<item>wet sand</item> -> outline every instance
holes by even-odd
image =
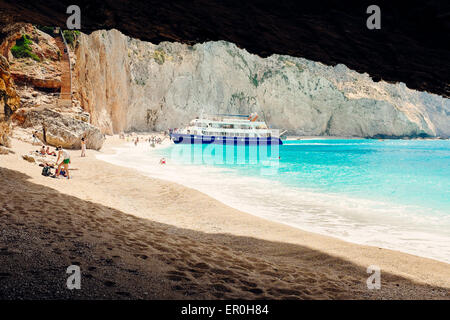
[[[80,158],[80,151],[71,151],[73,180],[42,177],[40,166],[22,160],[21,155],[38,147],[13,139],[14,154],[0,156],[0,298],[51,299],[217,299],[342,299],[450,299],[450,266],[445,263],[390,250],[354,244],[332,238],[311,233],[256,217],[231,208],[197,191],[174,183],[146,177],[131,169],[115,166],[96,159],[95,154],[112,152],[111,148],[124,142],[116,137],[109,137],[101,152],[88,150],[86,158]],[[81,290],[67,290],[66,285],[66,268],[73,263],[81,267]],[[367,269],[371,264],[381,267],[381,290],[369,290],[366,285]]]

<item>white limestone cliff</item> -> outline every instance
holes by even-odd
[[[90,35],[81,35],[76,52],[77,62],[75,69],[75,88],[82,105],[91,115],[92,123],[108,134],[134,130],[159,130],[180,127],[201,114],[228,113],[246,114],[255,111],[273,127],[289,130],[290,134],[305,135],[327,135],[372,137],[379,136],[396,137],[411,136],[450,136],[450,100],[435,95],[408,89],[404,84],[374,83],[367,74],[360,74],[340,65],[332,67],[300,58],[275,55],[265,58],[253,55],[227,42],[209,42],[192,46],[166,42],[156,45],[127,37],[116,30],[95,32]]]

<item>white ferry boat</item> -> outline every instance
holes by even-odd
[[[191,144],[209,144],[213,143],[220,144],[251,145],[263,145],[282,144],[280,137],[283,133],[279,134],[279,130],[269,128],[264,121],[258,121],[258,116],[255,112],[250,115],[243,115],[221,114],[203,117],[192,120],[189,126],[183,129],[171,131],[170,136],[174,143]]]

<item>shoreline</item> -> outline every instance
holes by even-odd
[[[146,223],[162,224],[171,237],[158,240],[165,245],[166,257],[171,257],[171,252],[181,260],[169,260],[168,267],[176,267],[178,273],[190,273],[180,266],[188,257],[182,258],[182,242],[188,240],[198,249],[197,256],[207,255],[219,258],[206,265],[217,267],[220,262],[226,274],[239,259],[249,262],[249,266],[244,267],[246,276],[253,278],[252,284],[238,287],[224,279],[216,289],[195,290],[194,297],[219,298],[285,298],[289,296],[308,299],[323,298],[450,298],[450,268],[446,263],[387,249],[355,244],[309,232],[254,216],[234,209],[197,191],[175,183],[147,177],[132,169],[117,166],[95,159],[96,155],[111,152],[123,142],[116,137],[108,137],[103,150],[99,152],[88,150],[88,158],[81,158],[72,151],[74,180],[52,179],[41,176],[39,167],[19,159],[24,150],[32,150],[31,145],[13,139],[13,149],[17,154],[0,157],[0,169],[26,174],[30,183],[57,190],[65,195],[100,206],[105,214],[110,210],[118,210]],[[213,279],[223,274],[216,271],[209,280],[196,280],[195,273],[183,276],[167,276],[167,272],[161,272],[170,283],[178,284],[178,290],[173,287],[164,293],[177,298],[177,292],[185,292],[194,282],[197,288],[211,287]],[[369,290],[365,289],[366,270],[369,265],[379,265],[383,275],[383,290]],[[106,214],[96,228],[104,232],[98,235],[105,238],[112,226]],[[291,286],[304,284],[307,278],[315,278],[314,282],[303,289],[292,290]],[[22,197],[22,212],[29,199]],[[12,210],[13,216],[20,215],[20,211]],[[172,237],[177,238],[177,244],[171,243]],[[268,271],[268,264],[277,270]],[[243,290],[254,288],[253,282],[259,290]],[[145,233],[141,237],[151,237],[151,234]],[[127,263],[138,258],[129,257]],[[282,278],[281,283],[271,281]],[[161,262],[158,256],[153,263]],[[77,208],[66,207],[71,212]],[[291,279],[289,274],[298,276]],[[233,276],[239,278],[239,273]]]
[[[169,147],[173,144],[158,145],[154,148],[148,148],[144,144],[138,148],[130,144],[124,144],[119,147],[115,147],[116,151],[110,156],[100,156],[96,158],[111,164],[136,170],[144,176],[179,184],[187,188],[191,188],[208,196],[231,208],[271,222],[278,223],[303,231],[330,237],[358,245],[365,245],[383,248],[434,260],[449,264],[448,246],[438,244],[447,244],[448,237],[440,233],[431,233],[422,229],[408,229],[420,226],[401,223],[403,211],[398,217],[396,211],[392,212],[390,217],[392,226],[388,231],[385,223],[377,223],[375,218],[386,219],[385,213],[373,208],[380,206],[397,206],[411,214],[411,218],[417,217],[412,210],[401,205],[371,200],[355,198],[343,195],[328,194],[320,191],[300,189],[261,177],[221,174],[219,168],[203,168],[170,162],[164,168],[157,164],[159,156],[152,157],[151,153],[156,153],[158,149]],[[285,204],[291,203],[301,210],[296,217],[288,208],[280,211],[276,208]],[[261,184],[268,183],[281,190],[275,194],[266,190],[257,190]],[[233,186],[245,193],[246,189],[240,188],[243,184],[250,187],[254,192],[250,198],[234,191]],[[218,187],[208,182],[221,180],[226,184],[230,183],[231,187]],[[346,202],[346,207],[337,207],[333,204],[342,201]],[[282,195],[296,191],[296,196],[287,198]],[[312,207],[316,211],[313,218],[309,212]],[[353,209],[360,206],[366,206],[363,211]],[[383,240],[379,238],[378,234],[384,234]],[[363,223],[354,217],[365,219]],[[272,199],[268,204],[264,199]],[[146,164],[142,166],[137,164],[141,162]],[[421,248],[430,245],[427,250]],[[236,179],[240,182],[233,184]],[[329,214],[324,213],[331,210]]]

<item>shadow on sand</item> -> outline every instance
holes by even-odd
[[[0,299],[218,299],[330,299],[349,298],[353,299],[404,298],[449,298],[449,289],[414,283],[397,275],[382,273],[382,290],[368,290],[366,286],[366,269],[345,260],[299,245],[277,243],[248,237],[241,237],[228,234],[211,234],[179,228],[136,217],[105,206],[63,194],[53,189],[30,182],[28,175],[0,167]],[[69,275],[65,272],[69,265],[79,265],[81,269],[81,290],[68,290],[65,284]]]

